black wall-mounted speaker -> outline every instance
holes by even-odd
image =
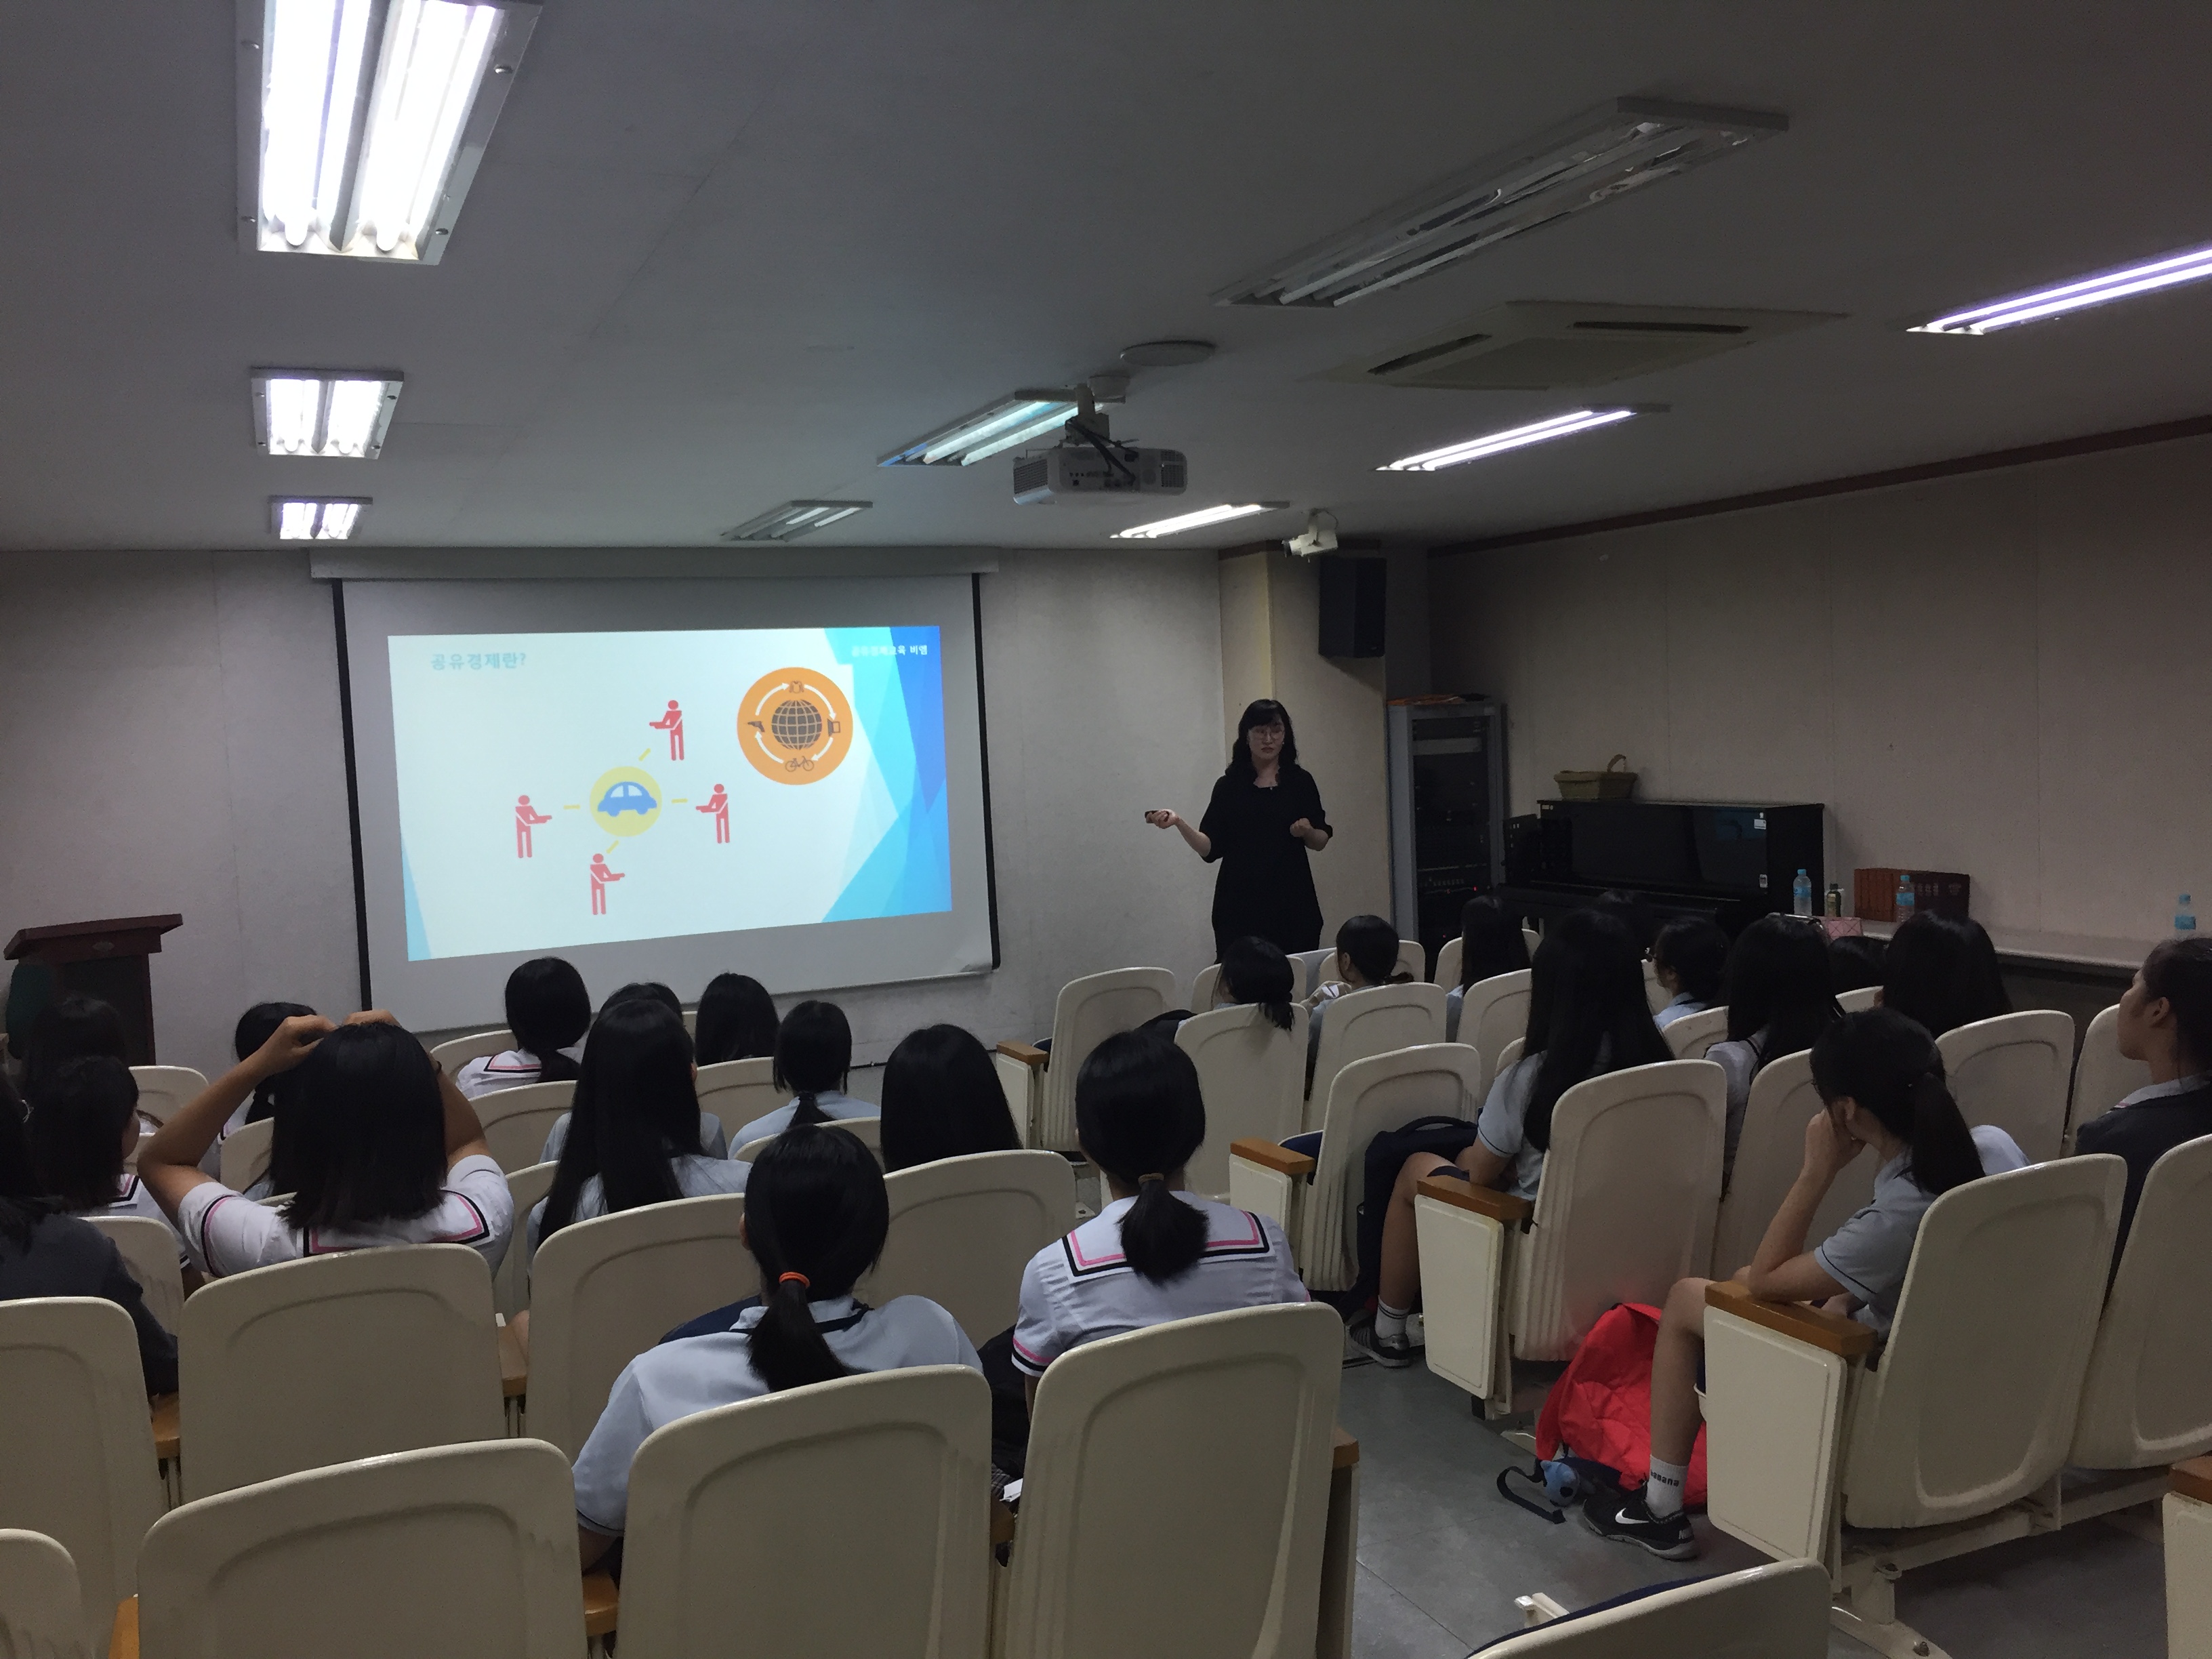
[[[1322,555],[1315,558],[1319,580],[1319,653],[1332,658],[1379,658],[1385,655],[1386,561],[1377,558]]]

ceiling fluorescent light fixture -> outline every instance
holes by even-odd
[[[792,542],[872,507],[872,501],[793,501],[722,533],[722,539],[733,542]]]
[[[2045,319],[2118,301],[2212,277],[2212,245],[2078,278],[2054,287],[2030,291],[1912,326],[1908,331],[1942,335],[1981,336],[2021,324]]]
[[[270,455],[374,459],[380,456],[403,384],[403,376],[397,371],[355,372],[265,368],[253,370],[252,379],[256,444]]]
[[[1155,539],[1288,507],[1287,501],[1219,505],[1185,514],[1131,527],[1114,533],[1113,539]]]
[[[240,242],[248,250],[331,253],[430,264],[439,260],[538,15],[538,4],[518,0],[238,0],[241,58],[240,74]]]
[[[270,499],[272,527],[281,540],[345,540],[353,538],[363,512],[370,503],[369,498],[309,498],[277,496]]]
[[[1501,430],[1447,447],[1405,457],[1376,468],[1377,471],[1431,472],[1461,464],[1625,421],[1639,414],[1658,412],[1651,408],[1616,407],[1601,409],[1583,409],[1520,427]]]
[[[1072,389],[1021,390],[945,425],[879,459],[878,465],[968,465],[1057,430],[1079,410],[1079,401]]]
[[[1213,295],[1216,304],[1322,307],[1341,305],[1424,276],[1512,236],[1617,198],[1788,129],[1782,114],[1703,106],[1640,98],[1620,98],[1504,150],[1352,228]]]

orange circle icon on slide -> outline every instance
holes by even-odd
[[[748,760],[763,775],[780,783],[803,784],[818,781],[835,770],[850,749],[853,721],[849,703],[836,684],[820,672],[786,667],[763,676],[749,690],[737,716],[737,735]]]

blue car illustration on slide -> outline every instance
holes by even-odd
[[[610,817],[617,817],[624,811],[635,811],[643,817],[657,810],[659,804],[646,788],[634,781],[621,781],[610,787],[599,805],[597,811]]]

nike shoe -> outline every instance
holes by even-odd
[[[1402,1369],[1412,1365],[1415,1349],[1404,1334],[1385,1338],[1376,1334],[1372,1315],[1362,1315],[1348,1329],[1347,1334],[1353,1346],[1386,1368]]]
[[[1695,1559],[1699,1553],[1687,1514],[1680,1511],[1662,1519],[1651,1516],[1641,1490],[1628,1493],[1601,1490],[1586,1501],[1582,1511],[1585,1524],[1601,1538],[1638,1545],[1662,1559],[1685,1560]]]

